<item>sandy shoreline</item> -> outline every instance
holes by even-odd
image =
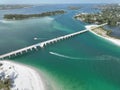
[[[40,73],[33,69],[34,68],[28,67],[27,66],[17,63],[15,63],[11,61],[0,61],[0,63],[4,64],[1,66],[0,67],[0,74],[3,73],[5,73],[6,76],[10,75],[8,76],[13,79],[14,82],[12,88],[11,86],[11,90],[46,90],[45,87],[44,80],[43,82],[44,78],[43,80],[42,75],[40,75]]]
[[[87,29],[92,33],[100,37],[113,43],[118,46],[120,46],[120,39],[117,39],[109,36],[105,37],[101,35],[98,34],[92,30],[91,31],[91,27],[95,27],[99,25],[87,25],[85,26],[86,28]]]

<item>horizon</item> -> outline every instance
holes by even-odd
[[[50,0],[52,1],[46,0],[42,1],[34,0],[24,0],[26,1],[22,0],[8,0],[10,1],[6,0],[1,0],[3,1],[0,1],[1,4],[119,4],[120,2],[120,1],[116,0],[109,0],[111,1],[107,0],[99,0],[101,1],[93,0],[80,0],[82,1],[76,0],[77,1],[69,0]]]
[[[41,4],[37,3],[39,4],[32,3],[34,4],[30,3],[20,3],[22,4],[18,3],[12,3],[8,4],[10,3],[6,4],[2,3],[4,4],[0,4],[1,5],[57,5],[58,4],[58,5],[62,4],[60,5],[65,4],[120,4],[120,3],[40,3]]]

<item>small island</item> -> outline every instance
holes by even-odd
[[[108,23],[109,26],[116,26],[120,25],[120,5],[118,4],[111,4],[113,5],[109,4],[111,5],[106,5],[100,6],[97,8],[101,10],[101,12],[95,13],[81,13],[77,15],[76,15],[73,17],[79,20],[84,21],[84,22],[92,24],[92,23],[97,24]]]
[[[33,5],[21,4],[10,5],[9,3],[8,5],[6,4],[1,5],[3,4],[0,5],[0,10],[6,10],[13,9],[17,9],[26,8],[34,6]]]
[[[11,20],[19,20],[31,18],[35,17],[39,17],[52,16],[66,13],[66,11],[62,10],[57,10],[55,11],[45,12],[38,14],[6,14],[4,15],[4,19]]]
[[[82,8],[79,6],[69,6],[68,9],[71,10],[78,10]]]

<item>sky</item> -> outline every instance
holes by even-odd
[[[120,3],[120,0],[0,0],[0,4],[55,4],[68,3]]]

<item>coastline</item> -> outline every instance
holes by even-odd
[[[86,25],[85,28],[87,29],[92,33],[97,36],[109,41],[113,43],[118,46],[120,46],[120,39],[118,39],[111,37],[106,34],[106,36],[101,35],[91,29],[91,27],[97,27],[99,25]]]
[[[11,88],[10,86],[10,90],[46,90],[47,87],[45,87],[45,82],[42,76],[38,71],[31,67],[29,67],[25,65],[21,64],[11,61],[10,61],[4,60],[6,61],[0,61],[0,63],[4,64],[1,66],[0,67],[0,73],[5,73],[6,77],[9,76],[10,80],[11,78],[13,82],[14,82],[12,86]]]

